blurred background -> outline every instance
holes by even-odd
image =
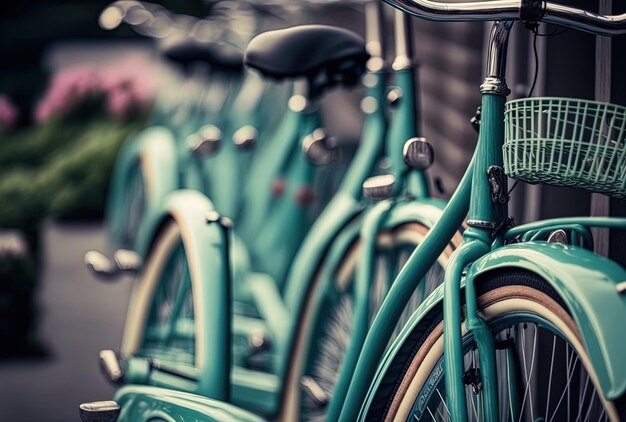
[[[150,123],[159,104],[176,103],[175,97],[185,95],[185,73],[163,61],[158,52],[176,33],[176,28],[194,29],[196,36],[211,41],[226,41],[241,50],[256,32],[304,23],[324,23],[338,25],[364,34],[363,2],[352,1],[284,2],[278,14],[228,1],[175,0],[145,3],[144,11],[124,17],[104,1],[32,0],[0,5],[0,226],[0,421],[78,420],[77,406],[80,402],[111,398],[113,390],[98,373],[97,352],[102,348],[118,348],[131,283],[128,279],[111,286],[95,282],[82,263],[87,249],[105,249],[103,214],[108,182],[117,153],[124,140]],[[442,24],[415,20],[413,29],[421,77],[422,131],[435,147],[436,163],[433,169],[433,192],[442,198],[451,195],[469,159],[477,137],[469,122],[481,100],[479,92],[489,26],[475,23]],[[626,48],[624,37],[607,42],[575,31],[557,32],[542,27],[542,32],[552,36],[535,37],[520,25],[512,33],[507,79],[514,98],[526,96],[536,76],[534,95],[569,96],[626,104]],[[563,215],[626,215],[625,203],[573,189],[518,184],[513,196],[512,209],[516,222]],[[358,143],[362,119],[358,104],[364,90],[334,90],[323,97],[324,125],[346,150],[345,161]],[[598,233],[598,251],[626,263],[626,240],[622,233]],[[624,2],[569,0],[564,3],[588,7],[607,7],[615,13],[626,13]],[[388,26],[388,48],[393,30]],[[390,59],[394,49],[386,49]]]

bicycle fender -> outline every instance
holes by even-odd
[[[164,127],[157,126],[146,129],[136,136],[124,147],[116,164],[112,178],[107,210],[107,218],[109,226],[109,240],[112,250],[119,248],[119,232],[124,229],[119,227],[120,221],[115,217],[119,211],[128,205],[124,203],[124,187],[132,169],[139,161],[146,188],[146,201],[144,215],[139,226],[133,249],[139,252],[147,251],[152,234],[154,217],[158,214],[161,203],[166,195],[177,188],[178,181],[175,140],[172,132]]]
[[[230,360],[231,274],[228,253],[229,234],[215,210],[211,201],[200,192],[188,188],[172,192],[166,196],[159,217],[160,222],[170,218],[174,219],[180,228],[194,292],[194,310],[197,327],[196,334],[196,341],[200,349],[196,358],[196,365],[202,370],[196,393],[219,399],[226,399],[228,394]]]
[[[467,276],[475,278],[495,270],[506,268],[517,268],[536,273],[545,279],[564,300],[574,318],[597,374],[600,388],[607,399],[612,400],[619,398],[626,393],[626,362],[623,358],[622,336],[616,334],[624,331],[621,327],[626,319],[626,295],[620,296],[615,287],[618,283],[626,280],[626,271],[614,262],[581,248],[546,242],[528,242],[521,244],[508,245],[491,252],[472,264]],[[359,420],[363,419],[365,410],[369,408],[382,379],[393,359],[410,334],[431,311],[443,304],[443,285],[439,285],[425,300],[413,314],[380,362],[376,375],[362,406]],[[461,281],[461,288],[465,288],[466,278]]]
[[[445,205],[444,201],[432,199],[418,201],[400,202],[392,204],[379,230],[389,230],[401,225],[416,222],[422,224],[427,227],[431,227],[436,223],[440,216]],[[327,254],[326,259],[325,271],[322,273],[322,277],[327,283],[342,263],[349,250],[355,243],[359,237],[363,225],[368,223],[365,221],[370,210],[366,210],[361,218],[351,223],[341,230],[333,242]],[[357,255],[356,259],[360,259]]]
[[[193,394],[155,387],[129,385],[121,388],[115,394],[115,400],[121,407],[121,412],[117,422],[133,421],[146,421],[156,419],[162,419],[169,422],[185,420],[193,421],[222,422],[236,421],[241,422],[260,422],[264,420],[249,412],[227,403]]]
[[[618,292],[616,284],[626,281],[626,271],[613,261],[599,256],[585,249],[556,243],[538,242],[527,242],[500,247],[473,263],[467,277],[480,277],[492,271],[505,268],[516,268],[535,273],[545,279],[564,301],[575,321],[598,377],[599,384],[605,397],[610,400],[619,399],[626,391],[626,361],[624,353],[623,327],[626,317],[626,294]]]
[[[422,199],[403,202],[399,202],[392,205],[384,224],[384,228],[392,228],[404,224],[412,222],[417,222],[422,224],[428,228],[432,227],[439,219],[446,204],[444,201],[436,199]]]

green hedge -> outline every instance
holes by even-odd
[[[122,123],[103,120],[95,120],[84,124],[51,122],[37,128],[24,130],[11,136],[5,136],[0,141],[0,227],[27,227],[48,217],[63,218],[94,218],[102,215],[108,181],[118,151],[124,139],[141,127],[141,122]]]

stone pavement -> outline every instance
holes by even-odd
[[[27,421],[79,421],[78,406],[81,402],[110,399],[115,389],[100,375],[97,356],[99,350],[105,348],[118,349],[132,280],[125,279],[109,284],[97,282],[83,264],[83,254],[90,249],[104,250],[105,238],[102,226],[97,224],[70,224],[48,223],[44,232],[45,252],[45,266],[39,292],[39,337],[50,355],[46,358],[0,361],[0,421],[14,422]]]

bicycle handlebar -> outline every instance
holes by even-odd
[[[626,34],[626,14],[616,15],[602,15],[574,7],[562,5],[542,0],[499,0],[477,1],[458,3],[450,3],[441,1],[423,0],[382,0],[410,14],[424,19],[438,21],[492,21],[499,20],[522,21],[541,21],[600,35],[611,36]]]

